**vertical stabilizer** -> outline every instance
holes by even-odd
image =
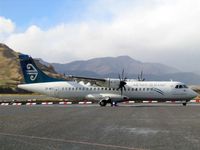
[[[25,82],[28,83],[36,83],[47,82],[62,81],[60,78],[60,80],[55,78],[50,77],[44,73],[38,68],[34,62],[34,61],[30,56],[22,54],[19,55],[20,63],[21,67]]]

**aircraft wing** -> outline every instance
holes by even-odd
[[[119,88],[121,89],[126,87],[124,87],[126,84],[126,79],[123,79],[123,81],[120,77],[119,79],[113,78],[101,78],[87,77],[75,76],[69,75],[71,76],[67,76],[68,79],[73,80],[80,82],[83,82],[85,84],[90,83],[92,85],[107,87],[112,88]]]
[[[68,75],[67,78],[73,80],[77,81],[78,82],[82,81],[83,82],[86,84],[87,83],[94,84],[98,86],[105,86],[107,79],[102,78],[88,77],[78,76]]]
[[[68,75],[70,76],[66,76],[73,79],[82,80],[96,81],[106,82],[106,79],[100,78],[88,77],[78,76]]]

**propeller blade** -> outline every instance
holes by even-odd
[[[143,69],[141,72],[141,81],[145,81],[145,78],[143,78]]]
[[[122,71],[122,81],[124,78],[124,68]]]
[[[118,76],[120,81],[121,81],[121,77],[119,73]]]
[[[123,90],[127,91],[126,90],[125,84],[126,85],[127,84],[126,81],[127,79],[124,74],[124,69],[123,69],[121,74],[122,75],[118,74],[120,82],[119,83],[119,87],[116,89],[119,90],[120,88],[121,94],[122,96],[123,94]]]
[[[145,78],[143,78],[143,69],[139,75],[138,73],[138,81],[145,81]]]
[[[138,74],[138,81],[140,81],[140,76]]]
[[[124,91],[126,91],[126,87],[124,85],[123,89],[124,87]]]

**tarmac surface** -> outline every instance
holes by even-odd
[[[32,94],[33,95],[29,94],[0,94],[0,102],[4,102],[16,100],[19,101],[35,100],[37,99],[38,100],[60,100],[55,98],[54,98],[46,96],[47,95],[38,95],[34,94],[36,95]]]
[[[121,104],[117,107],[100,107],[96,104],[86,105],[56,105],[16,106],[0,106],[0,149],[3,150],[80,150],[159,150],[200,150],[200,104],[190,104],[185,107],[180,104],[132,104],[134,105]]]

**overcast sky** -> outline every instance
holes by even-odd
[[[85,60],[90,58],[111,56],[128,55],[135,59],[145,62],[157,62],[172,66],[184,71],[200,72],[200,0],[56,0],[0,0],[0,42],[4,43],[13,49],[26,54],[44,59],[46,61],[63,63],[81,59]]]

